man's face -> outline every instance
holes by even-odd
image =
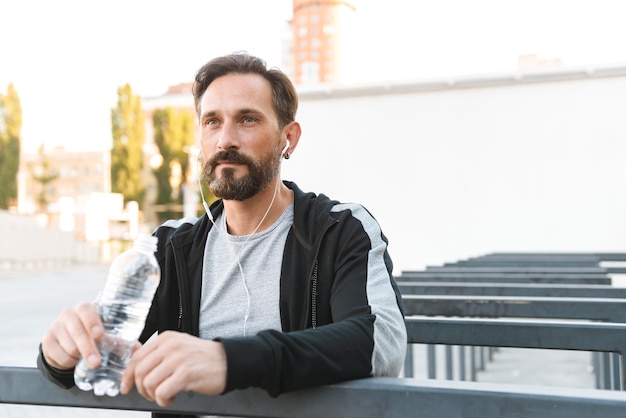
[[[281,133],[272,104],[272,94],[269,82],[259,75],[253,74],[238,75],[232,74],[217,78],[209,85],[200,102],[200,117],[201,143],[204,162],[203,173],[213,193],[218,197],[229,200],[246,200],[266,188],[279,172]]]

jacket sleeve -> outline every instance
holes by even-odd
[[[387,242],[375,220],[365,209],[357,205],[339,205],[334,208],[340,220],[324,238],[319,255],[320,275],[330,275],[328,294],[321,288],[319,297],[320,319],[318,327],[288,332],[269,330],[261,332],[254,336],[222,340],[227,354],[228,370],[226,391],[254,386],[265,388],[272,397],[293,390],[371,376],[397,376],[401,370],[406,350],[406,332],[400,295],[391,275],[391,261],[387,253]]]
[[[37,367],[46,378],[52,382],[63,388],[68,389],[75,385],[74,378],[74,369],[64,370],[57,369],[49,365],[46,360],[43,354],[42,349],[40,343],[39,349],[39,353],[37,359]]]

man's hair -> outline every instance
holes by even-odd
[[[268,69],[264,60],[246,53],[239,52],[213,59],[201,67],[196,74],[192,90],[197,114],[200,116],[200,102],[203,95],[211,83],[217,78],[230,74],[257,74],[263,77],[270,83],[272,90],[272,101],[274,110],[277,115],[278,122],[281,129],[287,124],[295,120],[298,103],[298,97],[294,86],[287,76],[281,71],[275,68]]]

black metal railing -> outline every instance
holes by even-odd
[[[602,381],[597,387],[610,390],[495,384],[474,381],[397,378],[370,378],[284,394],[274,399],[259,389],[236,391],[221,396],[209,396],[192,393],[179,394],[172,407],[162,408],[133,392],[127,396],[101,397],[77,389],[65,390],[47,381],[36,368],[0,367],[0,403],[13,404],[164,412],[203,415],[229,415],[257,417],[433,417],[481,417],[486,418],[519,417],[623,417],[626,406],[624,354],[626,350],[626,318],[623,307],[626,302],[623,289],[611,289],[610,272],[597,266],[605,258],[621,261],[626,258],[625,254],[496,254],[461,263],[402,274],[399,278],[407,315],[408,343],[413,344],[478,347],[519,347],[592,351],[607,359],[595,371]],[[404,372],[413,371],[412,357],[409,349]],[[435,363],[434,357],[427,360],[429,370]],[[431,291],[419,289],[424,283]],[[463,353],[458,362],[466,361]]]
[[[89,392],[83,392],[77,389],[65,390],[48,381],[34,368],[0,367],[0,403],[123,410],[168,412],[172,413],[230,415],[256,417],[289,417],[316,418],[327,416],[348,418],[381,417],[471,417],[494,418],[518,417],[533,418],[570,418],[574,416],[585,417],[622,418],[626,409],[626,395],[622,392],[587,389],[554,388],[453,381],[404,379],[398,378],[370,378],[284,394],[273,399],[263,391],[255,389],[231,392],[225,395],[209,396],[192,393],[179,394],[171,407],[162,408],[146,400],[135,392],[125,396],[111,397],[97,397]]]

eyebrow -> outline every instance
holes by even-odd
[[[239,117],[250,114],[259,115],[263,115],[265,116],[264,112],[254,108],[243,108],[236,111],[235,116]],[[210,110],[202,114],[200,119],[203,120],[206,118],[214,116],[219,113],[221,113],[216,110]]]
[[[202,120],[208,117],[214,116],[217,112],[215,111],[208,111],[200,115],[200,119]]]

